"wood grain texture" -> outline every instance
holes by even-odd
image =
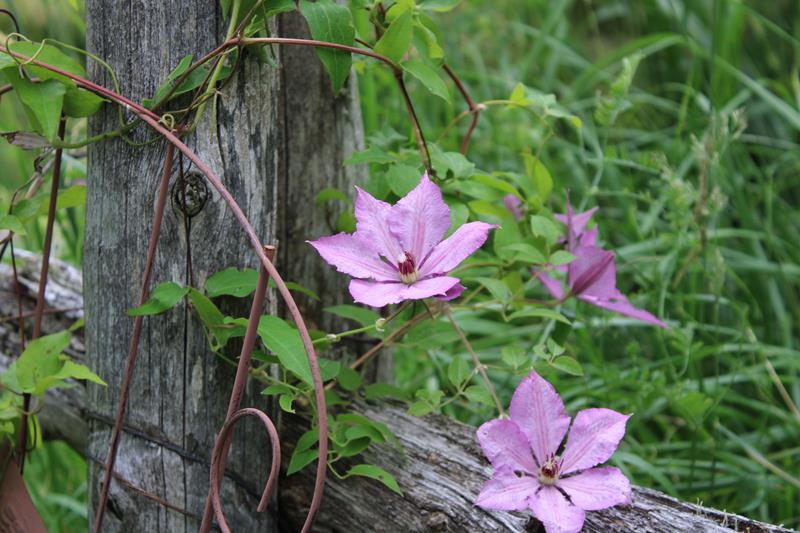
[[[354,186],[366,182],[366,165],[344,166],[343,161],[354,151],[364,149],[364,142],[357,88],[353,74],[338,96],[333,96],[330,79],[312,47],[286,47],[281,50],[282,68],[282,132],[287,149],[279,161],[282,178],[278,188],[282,199],[278,206],[280,239],[279,266],[294,280],[324,296],[324,306],[352,302],[347,291],[348,278],[338,273],[320,258],[306,241],[336,233],[336,219],[348,206],[342,202],[328,202],[317,208],[315,204],[316,195],[324,188],[337,188],[350,197],[354,196]],[[320,329],[330,331],[342,326],[342,320],[322,311],[323,304],[299,294],[298,301],[306,319]],[[309,38],[307,23],[298,11],[282,15],[278,21],[281,37]]]
[[[320,215],[313,205],[316,191],[327,186],[350,187],[363,169],[342,169],[341,162],[354,149],[363,146],[356,93],[348,90],[335,99],[328,79],[312,49],[274,50],[281,67],[265,66],[246,56],[239,71],[224,89],[213,118],[210,111],[187,143],[221,176],[265,243],[279,243],[279,267],[287,278],[339,295],[343,280],[335,278],[304,241],[329,232],[325,221],[339,212]],[[185,305],[145,321],[127,421],[134,430],[169,447],[125,433],[121,441],[117,471],[127,479],[189,514],[176,513],[144,499],[119,484],[113,485],[106,530],[132,531],[147,530],[189,531],[197,529],[208,482],[208,459],[216,432],[222,423],[235,370],[210,354],[201,325]],[[132,322],[124,310],[134,305],[141,276],[164,148],[163,142],[137,148],[117,140],[90,147],[84,273],[88,322],[86,333],[90,365],[110,383],[108,389],[90,388],[88,456],[104,460],[111,432],[105,420],[113,418]],[[220,43],[225,27],[217,3],[204,0],[141,1],[88,0],[87,5],[87,49],[108,61],[121,81],[121,92],[137,101],[150,96],[185,54],[202,55]],[[227,266],[256,266],[255,256],[231,215],[213,191],[203,210],[187,222],[173,205],[168,206],[156,256],[153,283],[170,280],[201,286],[210,274]],[[221,496],[233,531],[273,530],[272,509],[258,520],[253,511],[269,466],[269,445],[261,427],[247,420],[236,430],[229,465],[237,481],[225,480]],[[92,134],[117,126],[116,109],[107,108],[89,122]],[[303,36],[305,24],[295,13],[283,17],[278,31]],[[275,412],[255,386],[242,403]],[[322,316],[317,302],[298,298],[314,324]],[[90,494],[96,502],[100,470],[94,462],[90,468]],[[111,79],[95,64],[88,69],[93,80],[109,85]],[[247,302],[226,302],[225,312],[246,315]],[[138,142],[154,138],[150,131],[138,130],[131,136]],[[270,297],[267,309],[276,312],[276,302]],[[179,159],[188,173],[193,169]]]
[[[164,314],[145,319],[126,422],[146,439],[125,431],[121,439],[116,471],[133,484],[189,514],[178,513],[143,497],[117,482],[112,485],[104,531],[197,531],[208,488],[208,463],[215,435],[223,422],[235,370],[209,352],[201,324],[184,303]],[[111,432],[106,420],[114,418],[132,323],[125,310],[136,305],[164,151],[162,140],[139,148],[115,139],[89,147],[87,211],[84,274],[87,350],[90,366],[108,382],[108,388],[88,387],[90,428],[87,455],[105,461]],[[277,128],[279,81],[276,69],[247,58],[219,97],[215,117],[210,104],[201,124],[186,141],[223,180],[265,243],[275,236],[277,167],[280,139]],[[87,49],[107,61],[119,77],[122,93],[138,101],[151,96],[160,83],[187,53],[199,58],[220,43],[226,26],[217,3],[205,0],[138,1],[88,0],[87,5]],[[232,215],[213,190],[204,208],[188,222],[174,204],[168,205],[155,259],[153,285],[168,280],[202,286],[209,275],[227,266],[256,266],[255,257]],[[238,480],[225,479],[222,494],[229,523],[235,531],[269,531],[272,527],[271,512],[259,516],[254,512],[270,458],[268,441],[259,427],[247,422],[237,428],[228,464]],[[108,106],[89,121],[92,134],[117,127],[117,109]],[[92,514],[98,497],[101,467],[90,461],[89,480]],[[249,390],[242,404],[266,409],[270,406],[257,390]],[[110,86],[110,79],[99,65],[89,64],[91,79]],[[131,135],[136,142],[154,138],[153,132],[141,127]],[[247,301],[225,308],[228,313],[246,314]],[[186,160],[175,158],[187,173],[193,171]]]
[[[396,433],[404,449],[404,457],[393,448],[374,449],[354,461],[368,460],[385,468],[396,476],[405,494],[402,498],[372,480],[357,477],[342,481],[328,478],[322,511],[314,530],[323,532],[378,531],[395,532],[428,531],[540,531],[539,524],[520,513],[487,513],[471,504],[490,470],[478,447],[473,428],[436,415],[417,418],[406,415],[404,406],[397,403],[359,404],[358,409],[362,414],[385,423]],[[790,530],[709,508],[680,501],[652,489],[634,487],[634,505],[588,514],[585,532],[625,531],[651,533],[682,532],[717,532],[784,533]],[[310,469],[281,480],[281,531],[296,531],[305,514],[312,481]],[[83,394],[65,396],[63,402],[47,402],[40,421],[46,434],[68,437],[69,442],[79,442],[87,426],[78,424],[68,427],[64,435],[53,432],[53,422],[64,416],[74,418],[84,411]],[[81,274],[73,268],[56,263],[57,274],[48,286],[48,306],[61,307],[63,302],[81,304],[80,284],[73,283]],[[286,418],[282,438],[286,453],[284,465],[288,464],[290,446],[304,430],[306,421],[298,417]],[[23,270],[23,284],[30,288],[24,300],[26,306],[33,308],[38,272],[35,258],[26,254],[31,260]],[[0,323],[0,346],[6,354],[18,353],[18,339],[6,323]],[[45,333],[51,333],[61,329],[74,318],[54,315],[45,324]],[[0,264],[0,291],[6,292],[11,285],[10,269]],[[83,345],[80,331],[71,338],[72,356],[81,360]],[[11,301],[3,298],[0,307],[5,314]]]

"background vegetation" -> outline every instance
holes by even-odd
[[[565,348],[583,366],[583,376],[550,375],[571,411],[596,404],[635,414],[616,462],[634,481],[681,498],[800,528],[800,412],[800,353],[797,348],[800,311],[800,188],[798,184],[800,112],[800,6],[796,1],[692,0],[603,1],[580,0],[470,0],[448,13],[437,14],[448,61],[478,102],[488,102],[470,148],[470,158],[480,169],[525,172],[525,152],[538,155],[555,179],[551,209],[562,212],[567,189],[575,205],[600,208],[595,216],[603,246],[617,251],[620,288],[634,303],[669,321],[672,331],[663,331],[581,305],[567,304],[563,312],[576,321]],[[57,442],[32,455],[25,478],[52,531],[85,530],[85,462]],[[434,323],[408,337],[397,353],[398,385],[409,391],[447,388],[446,368],[461,349],[451,334],[436,335]],[[379,142],[391,137],[388,126],[407,136],[407,119],[389,71],[358,62],[366,132]],[[490,367],[503,367],[503,348],[527,350],[549,332],[520,322],[499,323],[489,310],[485,313],[458,318]],[[82,2],[8,1],[30,38],[54,37],[82,47]],[[426,135],[434,140],[465,107],[451,85],[452,106],[412,83],[412,95]],[[32,157],[0,145],[0,206],[7,206],[12,192],[32,176]],[[79,266],[83,215],[79,208],[59,213],[57,254]],[[0,130],[19,130],[25,116],[5,98],[0,108]],[[508,99],[519,82],[526,85],[531,112],[490,101]],[[84,163],[74,151],[68,158],[66,186],[84,178]],[[469,120],[462,120],[439,141],[443,147],[456,151]],[[43,219],[39,228],[33,223],[17,245],[36,250],[42,241]],[[447,412],[476,424],[486,416],[452,403]],[[516,383],[495,371],[505,402]],[[580,128],[568,120],[551,120],[553,111],[579,116]]]

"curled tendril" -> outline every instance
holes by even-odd
[[[14,25],[16,34],[21,32],[20,27],[16,18],[14,14],[9,10],[4,8],[0,8],[0,13],[7,15],[12,21]]]
[[[222,456],[224,450],[229,449],[235,423],[240,419],[246,416],[252,416],[261,421],[268,431],[272,450],[272,458],[269,476],[257,508],[257,512],[264,512],[268,506],[271,495],[277,483],[281,460],[280,443],[278,433],[272,420],[261,410],[254,408],[244,408],[237,411],[226,420],[217,438],[213,449],[210,473],[210,484],[209,491],[215,518],[220,529],[225,533],[230,533],[230,529],[225,519],[220,498],[220,489],[224,473],[225,457]]]

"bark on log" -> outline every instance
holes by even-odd
[[[395,475],[404,491],[402,498],[372,480],[357,477],[342,481],[328,478],[322,509],[315,526],[315,531],[326,532],[375,531],[390,532],[428,531],[539,531],[538,523],[519,513],[488,513],[473,506],[472,501],[489,473],[489,468],[479,449],[472,428],[440,416],[431,415],[421,418],[407,416],[401,404],[384,402],[379,404],[359,404],[359,411],[366,416],[386,423],[396,434],[404,449],[404,457],[390,447],[371,449],[356,461],[366,460],[383,467]],[[670,533],[678,531],[773,533],[785,533],[791,530],[705,507],[680,501],[652,489],[634,487],[633,505],[587,514],[585,532],[625,531],[651,533]],[[311,468],[282,480],[280,496],[281,530],[298,531],[310,499],[312,479]],[[63,400],[68,403],[48,402],[42,415],[42,424],[46,434],[68,437],[70,443],[80,443],[85,426],[78,424],[63,428],[55,423],[62,418],[76,419],[84,409],[83,396],[76,393]],[[60,281],[79,279],[78,271],[60,264],[47,292],[49,306],[65,308],[64,302],[80,306],[80,285]],[[292,443],[304,430],[306,422],[301,417],[285,418],[285,432],[281,435],[285,451],[284,460],[287,465]],[[33,260],[22,270],[26,308],[33,308],[38,271]],[[0,322],[0,348],[9,355],[18,353],[18,339],[11,322]],[[67,326],[77,314],[63,321],[59,315],[48,315],[45,332],[49,333]],[[0,292],[11,295],[10,268],[0,264]],[[0,299],[3,318],[16,311],[13,297]],[[74,356],[80,357],[82,346],[79,334],[73,341]]]

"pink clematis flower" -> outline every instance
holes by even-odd
[[[484,424],[477,430],[477,436],[484,453],[494,468],[493,477],[484,484],[474,504],[486,509],[510,511],[529,509],[544,525],[547,533],[576,533],[582,529],[586,511],[595,511],[621,504],[631,504],[631,489],[629,480],[615,467],[595,467],[610,458],[624,435],[626,423],[630,416],[609,409],[593,408],[582,410],[576,415],[563,451],[558,455],[559,448],[570,426],[570,418],[553,386],[534,372],[519,384],[511,400],[510,419],[495,419]]]
[[[556,271],[565,272],[569,291],[565,294],[561,281],[539,271],[534,273],[553,297],[560,300],[573,296],[592,305],[625,315],[644,322],[666,328],[666,324],[647,311],[634,307],[625,296],[616,287],[616,272],[614,252],[601,249],[596,246],[597,238],[597,227],[586,231],[586,225],[597,208],[575,214],[568,203],[566,215],[556,214],[555,217],[567,226],[566,249],[576,257],[572,262],[555,268]]]
[[[419,185],[394,205],[378,200],[359,187],[355,206],[356,230],[353,234],[341,233],[309,242],[325,260],[339,271],[354,277],[348,288],[355,301],[375,307],[379,307],[403,301],[433,297],[448,300],[459,296],[464,290],[459,278],[446,275],[484,244],[488,236],[488,231],[496,226],[481,222],[473,222],[462,225],[448,239],[442,240],[450,225],[450,209],[443,200],[439,187],[432,182],[426,172],[422,177]]]

